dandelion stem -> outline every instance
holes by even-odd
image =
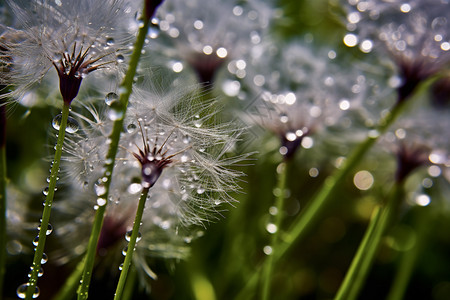
[[[129,272],[128,277],[126,281],[123,293],[123,299],[132,299],[132,298],[134,291],[137,275],[137,271],[135,265],[131,265]]]
[[[142,192],[140,197],[136,214],[131,235],[122,269],[116,291],[114,299],[117,300],[121,300],[123,292],[129,269],[130,268],[135,247],[137,238],[139,234],[139,230],[146,201],[149,190],[149,188],[144,188]]]
[[[0,245],[2,245],[0,252],[0,295],[3,295],[3,284],[5,272],[6,254],[6,245],[7,241],[6,226],[7,200],[6,189],[7,176],[6,159],[6,107],[4,102],[0,100],[0,215]]]
[[[383,235],[386,229],[391,222],[399,204],[403,198],[404,192],[402,183],[396,183],[391,191],[386,204],[375,209],[373,216],[355,256],[340,288],[337,293],[335,300],[353,300],[357,299],[359,293],[364,284],[378,248],[380,244]]]
[[[92,274],[97,246],[103,223],[106,204],[97,209],[94,219],[93,226],[88,244],[86,256],[86,263],[81,282],[78,291],[78,300],[87,299],[89,286]],[[144,18],[142,27],[140,27],[136,41],[134,46],[134,50],[131,56],[129,66],[126,74],[121,86],[121,90],[119,98],[121,112],[124,116],[132,90],[133,81],[140,58],[142,50],[149,27],[150,17]],[[110,163],[105,165],[104,179],[106,178],[105,186],[106,192],[104,196],[108,200],[109,189],[112,176],[115,159],[117,153],[120,136],[123,129],[124,118],[120,118],[114,122],[112,132],[110,136],[110,141],[111,141],[106,158]],[[144,7],[144,14],[146,11],[146,7]]]
[[[399,266],[395,275],[392,286],[386,299],[389,300],[405,299],[404,296],[406,290],[416,262],[421,252],[426,244],[426,241],[429,237],[430,230],[433,228],[433,215],[430,207],[416,207],[413,211],[415,218],[416,237],[415,242],[412,248],[402,255]]]
[[[62,151],[68,117],[70,109],[70,103],[64,102],[62,113],[62,117],[59,130],[55,154],[51,169],[50,180],[48,188],[48,193],[46,198],[42,215],[38,237],[38,243],[35,250],[35,253],[31,269],[31,275],[29,279],[26,295],[26,300],[32,299],[35,291],[38,275],[41,265],[41,261],[43,256],[46,239],[51,210],[55,191]]]
[[[283,217],[283,208],[286,196],[285,190],[286,186],[287,170],[287,162],[283,162],[278,165],[277,170],[277,189],[278,193],[276,197],[275,204],[277,211],[275,218],[274,223],[276,230],[275,232],[271,232],[271,241],[270,241],[272,249],[276,248],[278,244],[279,240],[279,232]],[[264,300],[270,299],[270,295],[271,279],[273,270],[274,262],[274,256],[272,252],[266,260],[263,267],[263,275],[262,279],[263,283],[262,298]]]
[[[343,166],[328,178],[326,180],[324,185],[316,196],[311,199],[307,207],[300,214],[296,219],[283,240],[284,241],[274,253],[276,260],[280,259],[294,244],[294,242],[302,239],[313,226],[320,218],[322,212],[328,202],[333,199],[337,191],[341,187],[348,176],[359,163],[365,155],[372,147],[378,139],[396,119],[403,110],[405,106],[406,101],[396,104],[391,111],[380,120],[376,129],[373,135],[369,134],[365,141],[358,145],[345,161]]]

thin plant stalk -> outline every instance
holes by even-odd
[[[73,295],[76,290],[83,272],[85,263],[83,258],[77,265],[69,277],[65,280],[64,284],[60,290],[58,292],[52,299],[53,300],[63,300],[72,299]]]
[[[286,195],[285,191],[286,187],[287,171],[287,163],[283,162],[278,165],[277,170],[277,186],[276,186],[278,193],[275,201],[276,213],[275,217],[274,224],[276,231],[271,234],[271,244],[272,250],[275,248],[279,241],[279,232],[283,217],[283,212]],[[270,253],[264,264],[263,268],[262,281],[262,299],[266,300],[270,299],[270,295],[271,281],[273,271],[274,263],[274,258],[273,253]]]
[[[118,300],[122,299],[122,296],[128,273],[132,261],[132,257],[134,252],[137,239],[139,234],[139,230],[144,210],[147,197],[150,188],[144,188],[141,194],[138,205],[130,239],[128,245],[128,247],[117,286],[115,295],[113,300]]]
[[[433,223],[432,215],[430,207],[418,207],[415,209],[416,229],[416,236],[415,243],[412,248],[402,255],[399,266],[395,275],[392,286],[386,299],[389,300],[393,300],[404,299],[404,295],[407,289],[411,276],[412,276],[415,264],[425,245],[429,235],[428,235],[433,226],[429,224]]]
[[[127,281],[126,281],[123,293],[123,299],[132,299],[133,293],[134,293],[135,285],[137,277],[137,271],[135,265],[131,265],[128,276]]]
[[[404,192],[402,183],[396,183],[391,191],[386,204],[376,209],[356,254],[353,259],[349,269],[334,299],[337,300],[353,300],[357,299],[358,295],[364,284],[375,257],[383,236],[388,226],[391,222],[399,204],[403,200]]]
[[[57,143],[55,149],[55,154],[51,169],[50,179],[49,184],[41,220],[39,233],[33,261],[31,268],[31,272],[26,293],[26,300],[32,299],[36,289],[38,274],[41,267],[41,263],[44,252],[44,250],[51,211],[59,170],[59,167],[61,158],[66,126],[70,109],[70,103],[64,101],[62,112],[62,116],[58,136]]]
[[[129,66],[126,74],[121,86],[119,99],[120,105],[118,113],[124,116],[127,108],[129,98],[132,92],[133,81],[148,31],[150,18],[151,16],[147,15],[147,9],[148,1],[145,1],[144,16],[143,23],[139,30],[136,42],[135,41],[134,50],[131,56]],[[106,209],[106,205],[99,206],[96,212],[85,258],[86,262],[78,292],[78,299],[83,300],[87,299],[97,247]],[[109,139],[111,143],[106,157],[106,161],[111,163],[105,164],[105,171],[102,178],[106,179],[104,183],[106,191],[104,196],[107,200],[116,156],[121,132],[123,131],[123,117],[115,121],[113,125],[113,129]]]
[[[7,173],[6,158],[6,105],[0,100],[0,215],[0,245],[2,245],[0,251],[0,295],[3,295],[3,284],[5,272],[7,235],[6,230],[7,197],[6,192]]]

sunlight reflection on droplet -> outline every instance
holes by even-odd
[[[309,175],[314,178],[318,176],[319,174],[319,170],[316,168],[311,168],[309,171]]]
[[[302,147],[306,149],[308,149],[312,148],[314,144],[314,140],[310,137],[306,136],[307,137],[304,137],[301,143]]]
[[[274,252],[273,251],[272,247],[267,245],[268,246],[264,246],[263,250],[264,254],[269,255],[270,255]]]
[[[426,206],[430,204],[431,200],[429,196],[424,194],[419,194],[415,199],[416,204],[420,206]]]
[[[428,168],[428,174],[433,177],[437,177],[440,176],[441,172],[441,170],[439,166],[433,165]]]
[[[363,170],[356,173],[353,179],[354,185],[360,190],[367,190],[371,188],[374,182],[374,179],[371,173],[365,170]]]
[[[207,45],[203,47],[203,53],[207,55],[208,55],[212,54],[213,50],[213,48],[211,46]]]
[[[411,8],[410,4],[406,3],[405,3],[401,5],[400,8],[401,12],[406,13],[410,12]]]
[[[358,41],[358,37],[356,35],[352,34],[346,34],[344,37],[343,41],[346,46],[351,47],[355,47],[357,45]]]

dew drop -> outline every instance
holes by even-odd
[[[118,54],[116,57],[117,62],[119,63],[123,63],[125,61],[125,57],[121,54]]]
[[[118,268],[121,272],[123,268],[123,263],[121,263]]]
[[[149,38],[154,39],[158,37],[160,32],[160,30],[157,24],[152,24],[154,23],[150,24],[147,34],[147,35]]]
[[[105,97],[105,103],[109,106],[115,101],[119,100],[119,96],[115,93],[113,92],[108,93]]]
[[[114,39],[110,37],[111,38],[107,38],[106,40],[106,44],[109,46],[113,46],[114,44]]]
[[[278,208],[274,206],[271,206],[269,209],[269,214],[273,216],[277,215],[278,213]]]
[[[49,223],[47,227],[46,235],[50,235],[52,233],[53,229],[52,225]],[[41,228],[41,225],[39,225],[38,228],[39,232]]]
[[[273,234],[277,232],[277,226],[275,224],[271,223],[269,223],[268,225],[267,223],[266,229],[269,233]]]
[[[104,198],[98,198],[97,200],[97,204],[98,206],[102,206],[106,205],[107,200]]]
[[[45,189],[41,192],[46,196],[47,196],[49,192],[49,187],[48,187],[44,188]]]
[[[68,117],[67,124],[67,126],[65,130],[68,133],[74,133],[78,131],[79,129],[79,125],[78,121],[77,121],[73,118],[72,117]]]
[[[47,263],[48,259],[48,256],[44,253],[42,254],[41,263],[42,265],[46,263]]]
[[[26,293],[29,285],[28,283],[24,283],[17,288],[16,293],[19,298],[24,299],[26,298]],[[36,285],[34,292],[32,296],[33,299],[37,298],[39,296],[40,292],[39,288]]]
[[[285,123],[287,123],[289,120],[288,116],[284,113],[280,114],[280,122]]]
[[[182,140],[184,144],[188,144],[191,140],[190,136],[186,135],[184,136],[183,136]]]
[[[79,127],[79,125],[77,121],[73,118],[69,116],[67,121],[67,125],[65,131],[68,133],[74,133],[78,131]],[[62,119],[62,115],[60,114],[56,116],[55,116],[53,120],[52,121],[52,126],[55,130],[59,130],[60,128],[61,123]]]
[[[33,241],[32,244],[35,246],[37,246],[39,242],[39,236],[36,236]]]
[[[374,130],[370,130],[368,133],[368,137],[373,139],[378,138],[380,134],[377,130],[373,129]]]
[[[109,104],[110,108],[108,112],[108,116],[111,121],[115,121],[120,120],[123,118],[124,114],[122,107],[122,104],[119,102],[121,101],[113,101]]]
[[[132,232],[132,230],[130,230],[126,232],[125,237],[126,241],[128,241],[129,242],[131,238]],[[142,239],[142,235],[139,231],[138,234],[138,235],[136,239],[136,242],[140,241]]]
[[[42,277],[44,273],[44,271],[42,267],[41,267],[37,275],[38,277]],[[28,273],[28,277],[31,278],[33,270],[33,267],[30,267],[30,272]]]
[[[202,126],[202,122],[199,120],[195,120],[194,122],[194,126],[198,128],[200,128]]]
[[[271,255],[273,251],[272,247],[267,245],[265,246],[264,246],[263,250],[264,254],[269,255]]]
[[[129,133],[133,133],[136,129],[137,128],[136,124],[132,123],[130,123],[127,127],[127,132]]]
[[[292,141],[291,142],[296,140],[297,139],[297,135],[293,132],[287,132],[285,136],[288,141]]]
[[[106,192],[106,187],[103,181],[102,180],[98,180],[94,185],[94,189],[97,196],[101,196],[105,194]]]
[[[203,194],[205,191],[205,189],[201,187],[197,188],[197,193],[199,194]]]
[[[122,251],[122,255],[125,256],[126,256],[128,250],[128,246],[125,246]]]

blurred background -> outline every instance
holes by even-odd
[[[267,131],[250,129],[250,135],[244,136],[245,146],[240,152],[257,151],[249,165],[239,167],[246,175],[242,184],[242,192],[234,195],[238,202],[223,207],[222,216],[196,231],[199,236],[190,243],[190,254],[185,260],[151,258],[148,263],[158,278],[139,278],[132,299],[240,299],[258,299],[261,287],[257,285],[254,290],[240,294],[266,256],[264,249],[270,241],[267,225],[271,219],[270,209],[280,191],[276,189],[277,167],[282,160],[278,137]],[[395,169],[395,157],[381,151],[382,145],[373,149],[335,195],[335,199],[324,211],[319,221],[304,239],[295,244],[274,268],[272,287],[273,299],[332,299],[337,292],[369,222],[374,207],[388,194]],[[385,299],[401,261],[410,250],[419,247],[417,257],[412,262],[411,277],[404,299],[450,300],[450,236],[449,183],[443,176],[433,177],[425,166],[413,174],[405,184],[408,203],[417,198],[417,193],[428,196],[431,202],[425,206],[407,204],[385,236],[367,280],[358,299],[373,300]],[[24,282],[32,259],[32,244],[44,199],[42,193],[53,151],[52,120],[59,110],[53,101],[48,99],[29,106],[19,103],[7,106],[8,242],[5,246],[8,254],[3,299],[15,299],[17,286]],[[347,47],[342,41],[347,31],[345,5],[337,0],[268,1],[271,7],[269,13],[277,16],[271,23],[270,33],[283,41],[300,40],[315,49],[333,50],[346,69],[363,61],[369,65],[374,62],[376,53],[362,53],[359,49]],[[349,150],[331,141],[298,151],[289,163],[287,181],[285,212],[282,228],[286,229],[324,183],[325,178],[336,168],[337,163]],[[50,254],[62,247],[56,235],[49,235],[46,246],[49,260],[45,265],[45,275],[39,279],[40,299],[51,299],[80,260],[75,259],[63,265],[54,263]],[[97,263],[90,293],[90,299],[112,299],[119,272],[109,265],[111,257],[106,257]],[[214,96],[223,98],[224,107],[239,107],[243,104],[218,88],[209,91]],[[369,184],[362,187],[355,183],[355,174],[362,170],[369,172]],[[418,92],[416,97],[426,99],[431,96],[426,86]],[[62,186],[54,201],[66,196]],[[219,81],[228,76],[220,74],[215,85],[220,87]],[[195,77],[193,71],[186,68],[183,72]],[[424,184],[425,178],[432,178],[433,184]],[[9,15],[2,0],[3,15]],[[354,145],[350,138],[347,145]]]

